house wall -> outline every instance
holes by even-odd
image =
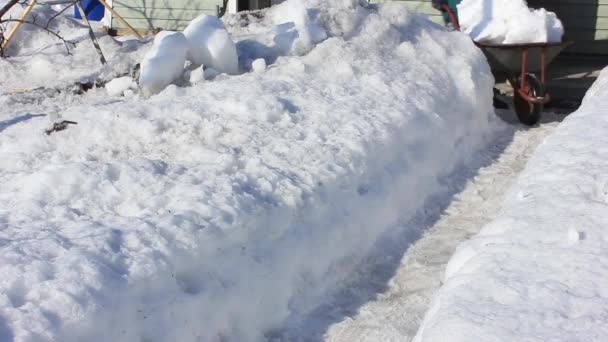
[[[528,0],[529,6],[538,8],[543,7],[551,11],[555,12],[565,25],[565,40],[575,41],[574,45],[565,51],[578,54],[601,55],[608,55],[608,0]],[[442,23],[442,19],[438,11],[432,8],[431,4],[431,0],[393,0],[396,1],[403,1],[411,8],[423,13],[428,14],[430,19],[438,23]],[[372,2],[380,2],[378,0]]]
[[[135,28],[141,30],[152,30],[160,28],[167,30],[181,30],[185,29],[189,22],[200,14],[218,15],[218,6],[222,6],[222,0],[113,0],[112,5],[113,9]],[[123,24],[115,18],[111,19],[111,27],[117,29],[121,29],[125,28]]]
[[[158,29],[171,30],[183,30],[191,20],[201,14],[218,15],[218,8],[223,5],[223,0],[113,0],[112,5],[113,9],[127,21],[131,25],[136,29],[141,30],[154,30]],[[273,4],[281,2],[281,0],[229,0],[227,8],[227,13],[235,13],[242,10],[249,10],[263,8],[267,7]],[[127,28],[118,20],[112,17],[110,26],[115,29],[122,29]]]

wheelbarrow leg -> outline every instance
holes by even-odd
[[[523,47],[522,52],[522,65],[520,79],[520,84],[519,89],[525,90],[526,88],[526,79],[528,60],[528,49]]]
[[[533,73],[527,73],[528,63],[528,48],[524,47],[522,50],[522,60],[521,73],[518,80],[512,82],[514,89],[514,105],[517,116],[521,123],[531,126],[536,124],[540,119],[543,108],[543,102],[539,101],[540,98],[544,98],[545,94],[544,82],[538,80]],[[541,56],[542,69],[544,69],[543,57]],[[544,76],[544,71],[541,70],[541,80]]]
[[[546,47],[542,47],[541,52],[541,81],[544,87],[546,84],[546,55],[547,49]]]

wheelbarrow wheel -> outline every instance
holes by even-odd
[[[537,124],[540,120],[543,109],[543,103],[532,103],[523,98],[519,91],[519,87],[514,90],[514,105],[517,116],[521,123],[530,126]],[[526,74],[526,89],[524,89],[524,93],[533,98],[545,97],[545,90],[543,84],[532,74]],[[519,78],[516,81],[516,85],[522,84]]]

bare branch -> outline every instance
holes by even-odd
[[[68,55],[71,54],[70,47],[75,47],[77,42],[73,41],[67,40],[62,36],[61,36],[59,32],[56,32],[48,28],[48,23],[45,25],[38,24],[35,20],[35,17],[32,21],[16,19],[12,19],[8,19],[0,20],[0,24],[10,22],[19,22],[23,24],[27,24],[32,25],[41,29],[45,31],[58,39],[63,42],[66,48]],[[4,40],[1,37],[0,40]]]
[[[0,9],[0,20],[10,9],[11,8],[18,3],[19,3],[20,0],[11,0]]]
[[[66,48],[68,54],[71,54],[70,47],[74,47],[77,43],[67,40],[61,35],[59,31],[53,31],[50,27],[54,20],[60,15],[77,3],[80,0],[74,0],[67,4],[62,10],[55,13],[47,20],[45,24],[39,22],[37,15],[33,14],[29,20],[11,19],[13,18],[2,19],[2,15],[6,14],[13,6],[21,2],[25,2],[22,0],[10,0],[0,11],[0,57],[5,56],[4,45],[5,40],[4,33],[6,31],[6,27],[2,25],[12,22],[16,22],[35,26],[54,36],[63,42]]]
[[[51,17],[49,19],[46,26],[45,24],[45,27],[48,28],[52,21],[67,10],[73,7],[79,0],[75,0],[70,3],[64,8],[56,13]]]

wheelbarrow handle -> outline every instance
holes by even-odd
[[[449,16],[452,23],[454,27],[457,31],[460,31],[460,27],[457,15],[454,12],[450,6],[446,4],[444,4],[443,3],[442,8]]]

